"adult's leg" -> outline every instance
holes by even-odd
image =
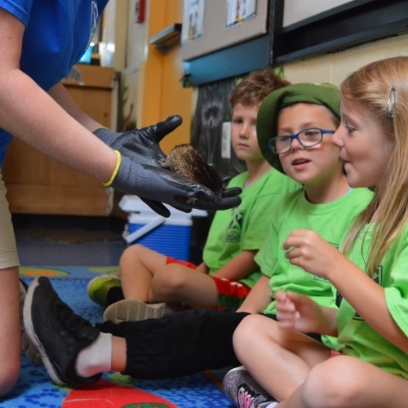
[[[406,408],[408,399],[408,384],[406,380],[386,372],[379,368],[356,358],[345,356],[337,356],[315,366],[311,370],[303,384],[298,387],[291,396],[279,404],[279,408],[340,408],[344,407],[353,408],[364,408],[368,407],[379,408],[383,407],[392,408]],[[271,376],[279,373],[273,369]]]
[[[19,290],[18,267],[0,269],[0,359],[1,363],[0,368],[0,396],[6,395],[13,387],[17,381],[20,369],[21,349],[21,336],[19,318]]]
[[[127,355],[127,361],[125,373],[139,379],[151,379],[174,378],[197,373],[207,369],[216,369],[239,365],[232,346],[232,337],[235,329],[247,313],[236,313],[233,308],[220,311],[210,310],[189,310],[167,315],[160,319],[151,319],[135,322],[125,322],[118,324],[109,321],[95,326],[100,330],[126,339]]]
[[[18,378],[20,369],[21,347],[21,336],[19,318],[19,286],[18,269],[19,261],[17,255],[13,228],[7,202],[5,197],[6,191],[0,173],[0,281],[0,389],[0,396],[6,395],[13,387]]]
[[[152,279],[156,272],[164,267],[166,263],[166,256],[141,245],[131,245],[122,254],[119,265],[122,283],[122,288],[125,298],[147,302],[152,283]]]
[[[214,281],[209,275],[176,263],[172,263],[167,265],[156,273],[153,278],[151,290],[149,294],[149,301],[154,302],[161,302],[184,303],[195,309],[214,309],[218,307],[218,295],[216,285]]]

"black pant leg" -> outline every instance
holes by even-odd
[[[234,308],[220,311],[210,310],[189,310],[167,315],[160,319],[152,319],[136,322],[126,322],[116,325],[110,321],[98,326],[100,330],[118,336],[125,337],[127,346],[127,365],[124,373],[138,379],[159,379],[180,377],[200,372],[209,369],[216,369],[240,365],[235,355],[232,344],[232,336],[235,329],[247,313],[236,313]]]

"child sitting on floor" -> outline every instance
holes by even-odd
[[[286,86],[288,82],[280,78],[268,69],[253,72],[236,86],[229,97],[232,110],[231,144],[237,157],[245,162],[247,170],[233,178],[227,186],[242,188],[241,203],[237,208],[216,213],[211,226],[203,252],[203,263],[197,266],[189,262],[177,260],[140,245],[132,245],[125,250],[120,260],[120,280],[111,276],[103,276],[93,279],[88,286],[88,293],[91,299],[106,306],[112,298],[111,288],[120,285],[126,300],[117,302],[106,308],[104,319],[118,322],[124,320],[140,320],[152,317],[159,317],[176,309],[174,304],[185,304],[189,307],[199,309],[218,309],[226,307],[239,307],[261,274],[254,258],[265,237],[273,213],[271,209],[281,197],[299,186],[296,182],[272,168],[262,155],[259,148],[256,133],[256,120],[259,107],[264,97],[274,90]]]

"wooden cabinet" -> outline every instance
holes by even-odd
[[[105,216],[109,214],[111,206],[113,192],[105,188],[101,183],[46,156],[17,139],[13,139],[7,150],[6,160],[3,165],[2,170],[7,189],[7,196],[11,213],[74,215]],[[111,122],[111,102],[114,77],[114,70],[110,68],[84,65],[75,66],[82,72],[82,82],[67,81],[63,82],[70,94],[79,106],[90,116],[105,126],[110,128]]]

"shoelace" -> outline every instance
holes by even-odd
[[[59,302],[54,306],[54,310],[57,315],[60,315],[62,320],[66,325],[69,330],[75,331],[79,331],[84,324],[88,322],[79,316],[74,313],[72,309],[68,307],[65,303]]]
[[[240,408],[254,408],[253,405],[251,405],[254,401],[255,397],[252,396],[244,387],[240,387],[238,391],[238,403]]]

